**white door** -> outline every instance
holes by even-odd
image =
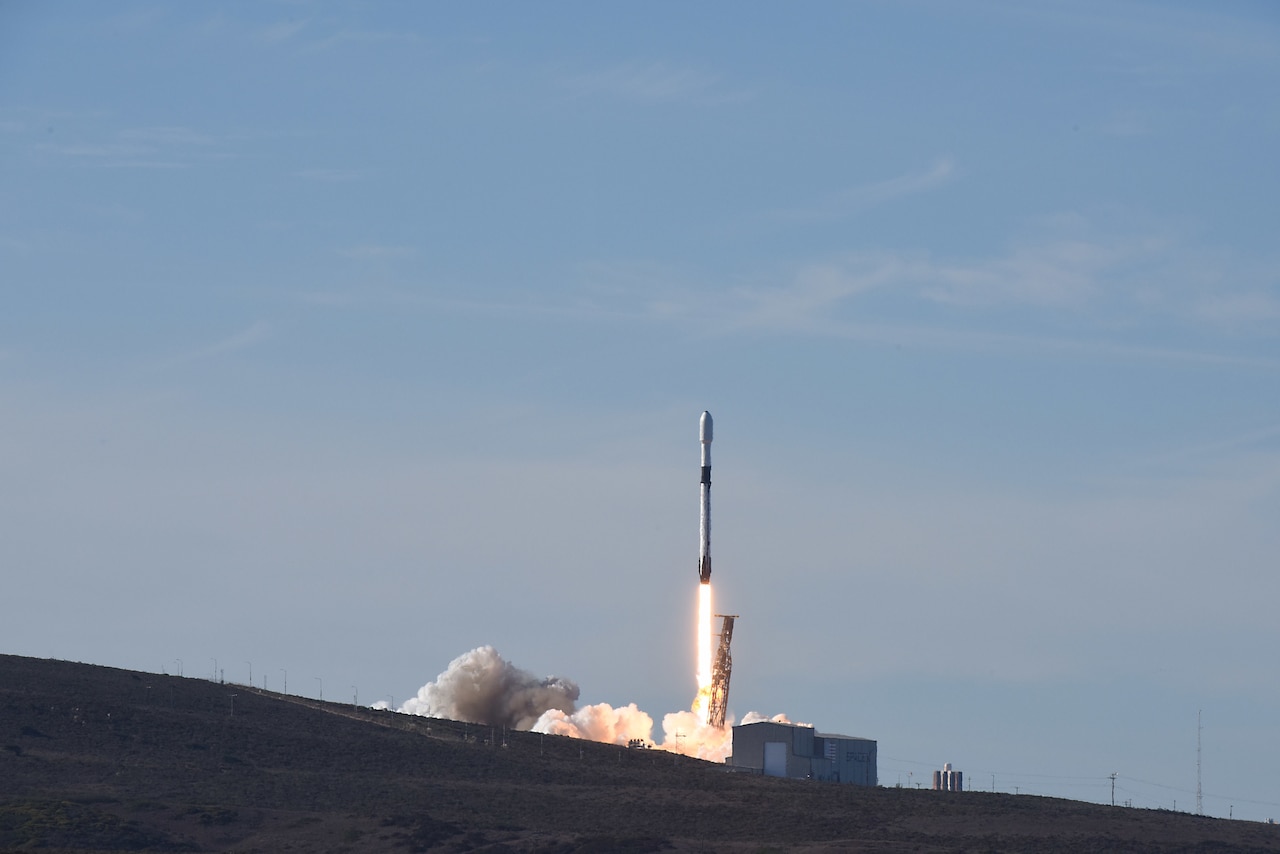
[[[785,777],[787,764],[787,746],[785,742],[766,742],[764,746],[764,772],[765,776]]]

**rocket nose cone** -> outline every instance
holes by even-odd
[[[704,411],[701,416],[700,421],[700,441],[703,443],[711,443],[713,439],[713,420],[710,411]]]

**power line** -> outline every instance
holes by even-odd
[[[1224,800],[1231,802],[1242,802],[1256,805],[1280,807],[1280,802],[1275,802],[1238,797],[1210,792],[1207,796],[1213,799]],[[1120,779],[1155,787],[1178,793],[1189,794],[1193,793],[1189,789],[1173,786],[1143,779],[1120,775]]]
[[[1106,776],[1097,777],[1090,775],[1058,775],[1011,772],[995,768],[994,772],[990,770],[973,773],[996,773],[1003,777],[1028,778],[1086,781],[1096,782],[1106,780]],[[934,769],[942,767],[943,762],[925,762],[881,756],[881,760],[920,766]]]
[[[994,773],[1005,779],[1012,780],[1032,779],[1062,781],[1056,784],[1059,787],[1077,787],[1105,785],[1110,781],[1110,775],[1095,776],[1038,774],[1009,772],[996,769]],[[1202,797],[1234,803],[1244,803],[1260,806],[1280,807],[1280,802],[1252,799],[1214,792],[1201,793]],[[1141,784],[1188,795],[1195,794],[1193,790],[1116,773],[1117,780]],[[880,756],[881,760],[892,763],[899,763],[930,768],[940,768],[943,763],[926,762],[885,756]],[[975,769],[973,775],[993,773],[988,769]],[[1137,795],[1142,794],[1119,786],[1120,790]]]

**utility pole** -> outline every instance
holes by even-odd
[[[1118,773],[1114,772],[1108,776],[1110,776],[1111,784],[1111,804],[1114,808],[1115,804],[1115,783]]]
[[[1201,773],[1202,766],[1201,761],[1202,754],[1201,754],[1202,710],[1198,710],[1197,721],[1197,779],[1196,802],[1196,815],[1203,815],[1202,802]]]

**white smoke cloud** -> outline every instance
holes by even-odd
[[[662,743],[653,743],[653,718],[633,703],[616,708],[604,702],[575,709],[580,690],[575,682],[556,676],[540,679],[504,660],[492,646],[483,646],[458,657],[435,680],[423,686],[416,697],[401,705],[400,712],[546,733],[620,745],[636,740],[660,749],[712,761],[722,761],[731,754],[733,717],[728,715],[724,729],[703,724],[701,715],[694,711],[669,712],[662,719]],[[785,714],[767,716],[752,711],[743,718],[743,723],[766,721],[790,723]]]
[[[661,747],[665,750],[712,761],[722,761],[732,753],[732,733],[733,719],[727,716],[724,728],[719,728],[705,724],[698,713],[691,711],[679,711],[664,715],[663,721],[664,738]]]
[[[693,711],[680,711],[666,714],[662,720],[662,741],[656,744],[652,742],[653,722],[651,716],[638,708],[634,703],[615,708],[606,703],[588,705],[572,715],[553,709],[544,713],[533,727],[534,731],[626,746],[633,739],[660,749],[710,761],[723,762],[732,752],[732,727],[735,721],[731,716],[727,717],[725,728],[719,728],[703,723],[700,715]],[[764,721],[791,723],[785,714],[770,716],[751,711],[743,719],[743,724]]]
[[[411,714],[526,730],[530,729],[546,711],[553,709],[572,714],[575,710],[580,688],[573,681],[552,675],[542,679],[507,662],[492,646],[482,646],[455,658],[444,672],[422,687],[416,696],[402,705],[399,711]]]
[[[780,713],[771,717],[755,712],[750,712],[741,720],[743,725],[760,722],[769,722],[789,724],[793,723],[788,718],[785,714]],[[801,726],[811,727],[811,724],[797,723],[794,725]]]
[[[653,726],[652,718],[633,703],[616,709],[605,703],[586,706],[572,715],[556,709],[545,711],[533,727],[534,731],[626,746],[631,740],[640,740],[647,744],[650,742]]]

